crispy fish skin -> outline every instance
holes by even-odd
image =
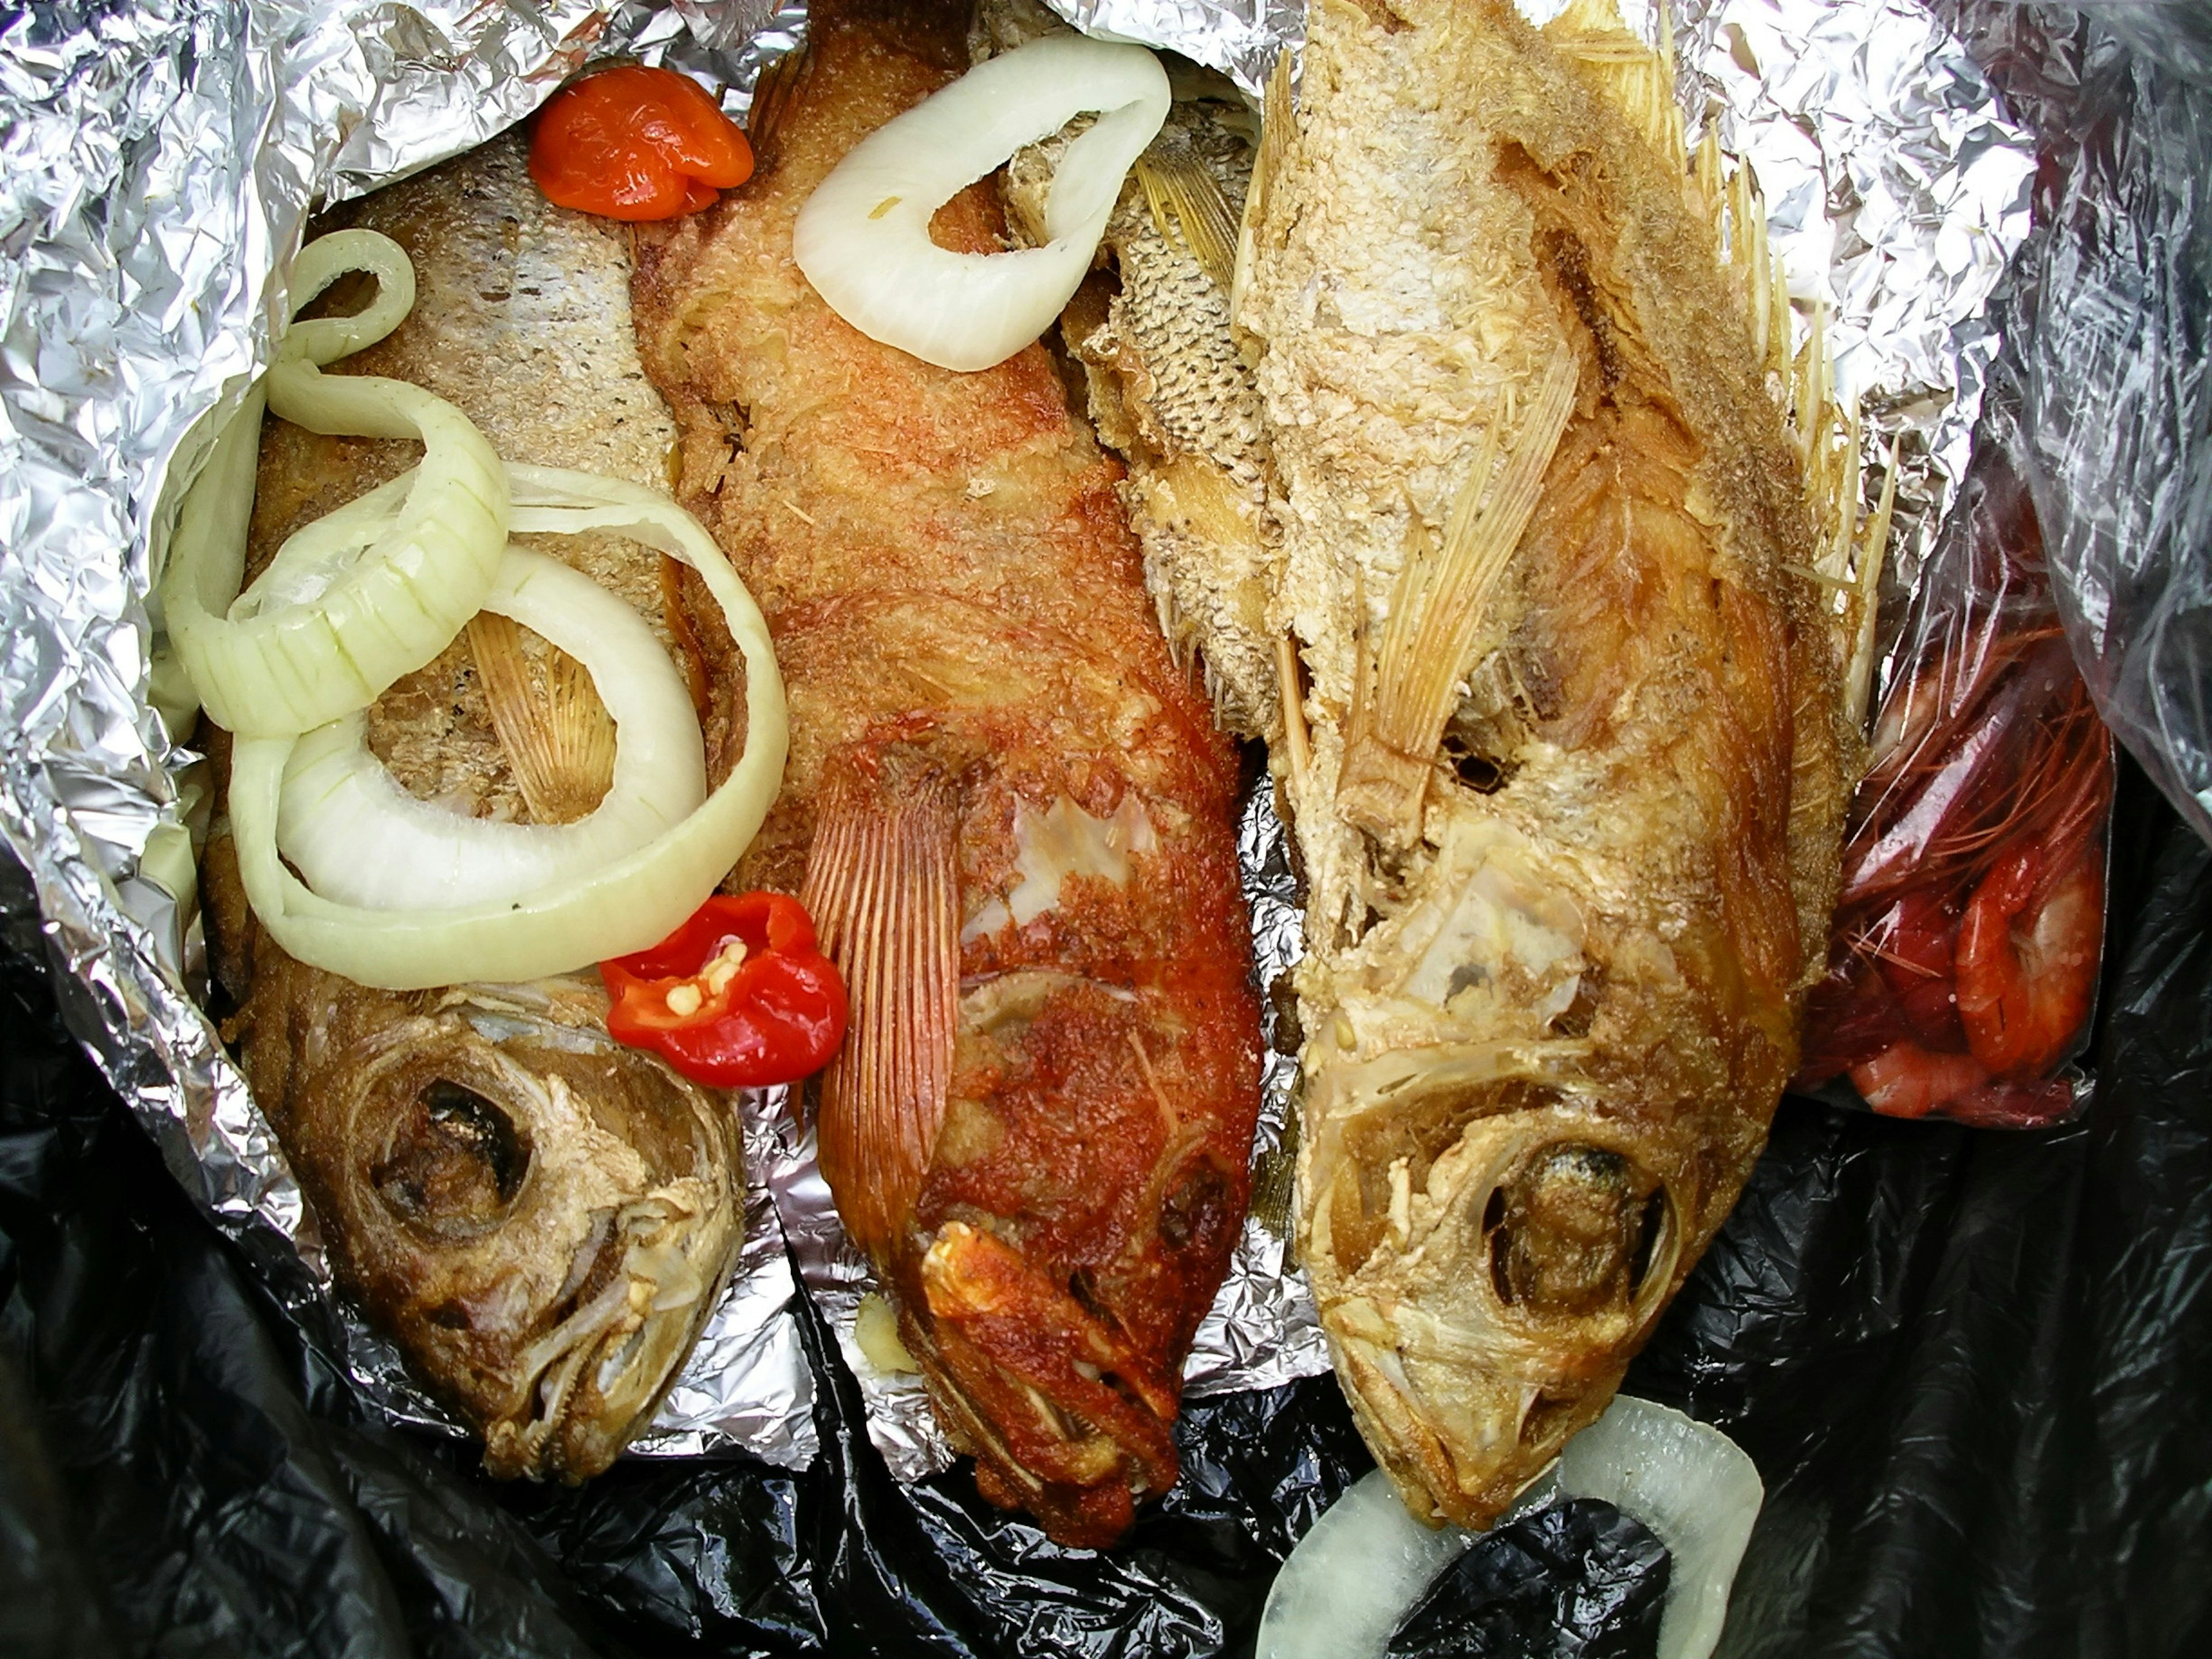
[[[1766,361],[1685,166],[1631,122],[1602,49],[1573,61],[1579,15],[1548,42],[1496,0],[1315,0],[1295,124],[1264,179],[1236,322],[1255,343],[1285,555],[1274,617],[1297,638],[1307,686],[1295,712],[1311,744],[1281,767],[1309,887],[1300,1235],[1341,1378],[1367,1438],[1417,1516],[1484,1525],[1598,1412],[1741,1188],[1796,1057],[1797,1018],[1832,906],[1844,789],[1837,628],[1805,570],[1820,562],[1803,459],[1765,383]]]
[[[1268,508],[1269,454],[1255,378],[1231,335],[1230,301],[1236,233],[1255,156],[1250,120],[1225,77],[1182,86],[1166,123],[1125,183],[1100,245],[1101,270],[1066,307],[1060,325],[1068,351],[1085,370],[1089,411],[1102,440],[1127,464],[1121,495],[1144,548],[1146,579],[1178,660],[1197,662],[1221,725],[1236,734],[1268,741],[1280,734],[1280,701],[1267,601],[1280,582],[1280,539]],[[1041,245],[1048,189],[1066,141],[1063,134],[1018,153],[1002,180],[1011,224],[1024,243]],[[986,0],[971,47],[981,57],[1069,28],[1035,0]]]
[[[964,68],[964,9],[813,9],[811,67],[752,183],[701,216],[641,232],[636,306],[646,365],[683,427],[682,498],[716,534],[763,604],[789,690],[793,740],[785,791],[737,880],[803,890],[848,978],[853,1025],[818,1103],[823,1166],[848,1232],[875,1262],[942,1422],[994,1503],[1028,1509],[1062,1542],[1103,1546],[1176,1476],[1170,1429],[1190,1340],[1220,1285],[1246,1207],[1258,1081],[1258,1023],[1233,841],[1234,758],[1156,630],[1110,461],[1098,451],[1040,345],[981,374],[953,374],[865,337],[831,313],[792,264],[792,221],[801,202],[854,143]],[[939,239],[963,252],[1003,246],[992,193],[975,187],[938,214]]]
[[[237,1009],[225,1028],[321,1229],[336,1275],[428,1385],[482,1435],[492,1474],[583,1479],[603,1470],[651,1416],[732,1270],[742,1230],[737,1128],[726,1101],[605,1035],[605,994],[594,977],[400,994],[373,990],[293,961],[252,920],[221,823],[204,857],[213,965]],[[417,307],[391,337],[332,369],[409,379],[457,404],[507,458],[599,471],[664,487],[675,428],[640,369],[629,323],[627,242],[621,230],[547,204],[527,177],[520,139],[511,137],[347,207],[335,219],[383,231],[405,246],[417,270]],[[370,744],[407,788],[468,814],[505,818],[579,817],[604,793],[612,758],[611,725],[577,665],[523,629],[484,633],[475,625],[437,659],[389,690],[369,714]],[[399,471],[420,453],[408,444],[320,436],[271,419],[264,434],[247,569],[257,574],[290,532]],[[672,647],[660,556],[610,536],[530,538],[631,601]],[[743,695],[726,679],[713,687],[722,704]]]

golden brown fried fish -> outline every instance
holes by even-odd
[[[646,365],[683,428],[682,498],[714,531],[763,606],[790,693],[793,746],[785,792],[738,879],[805,890],[851,987],[854,1024],[819,1102],[821,1162],[848,1231],[876,1263],[948,1434],[976,1455],[979,1487],[993,1502],[1029,1509],[1062,1541],[1106,1544],[1177,1471],[1170,1433],[1189,1341],[1221,1282],[1246,1206],[1258,1082],[1258,1024],[1233,845],[1234,760],[1156,629],[1115,481],[1041,346],[977,374],[943,371],[864,337],[829,311],[791,261],[792,221],[801,202],[855,142],[964,67],[964,9],[819,7],[811,14],[811,64],[792,88],[754,183],[704,216],[641,233],[636,306]],[[981,187],[960,194],[936,218],[939,239],[965,252],[1001,246],[994,198]]]
[[[737,1127],[726,1101],[608,1037],[597,977],[398,994],[372,990],[293,961],[252,921],[221,826],[204,860],[216,972],[238,1006],[230,1026],[256,1100],[273,1124],[323,1232],[337,1275],[434,1390],[486,1438],[486,1466],[495,1474],[588,1477],[610,1463],[672,1382],[733,1263],[742,1227]],[[390,338],[334,369],[408,379],[457,404],[507,457],[664,484],[675,428],[639,367],[629,322],[627,232],[548,205],[526,174],[521,142],[511,137],[348,208],[342,220],[382,231],[407,248],[418,276],[416,309]],[[562,823],[589,811],[609,786],[614,730],[580,665],[504,618],[484,614],[434,662],[396,684],[369,712],[370,745],[412,793],[477,815]],[[264,434],[248,574],[258,572],[290,531],[397,473],[416,457],[407,444],[319,436],[272,420]],[[574,563],[637,607],[672,649],[660,556],[611,536],[543,538],[539,550]],[[742,697],[733,653],[698,686],[718,709]]]
[[[1850,540],[1827,522],[1838,442],[1815,385],[1794,434],[1773,393],[1789,384],[1786,336],[1747,191],[1735,191],[1724,258],[1717,166],[1690,171],[1665,64],[1624,32],[1601,0],[1538,33],[1501,0],[1316,0],[1294,119],[1279,84],[1271,108],[1236,320],[1255,340],[1286,563],[1275,613],[1295,636],[1306,684],[1290,714],[1285,788],[1309,882],[1301,1237],[1340,1370],[1365,1434],[1418,1515],[1485,1524],[1605,1405],[1632,1356],[1737,1196],[1796,1059],[1802,994],[1823,957],[1844,799],[1840,585]]]

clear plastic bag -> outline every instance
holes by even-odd
[[[1987,1126],[2038,1127],[2072,1116],[2081,1091],[2068,1065],[2086,1042],[2102,952],[2113,750],[2059,625],[2034,505],[2022,475],[2011,400],[1994,391],[1978,434],[1975,458],[1936,550],[1923,568],[1891,650],[1871,743],[1871,763],[1852,805],[1828,975],[1812,994],[1799,1086],[1836,1095],[1844,1082],[1872,1109],[1898,1116],[1941,1115]]]
[[[2121,0],[2078,9],[1968,4],[1962,31],[2009,106],[2036,131],[2043,153],[2037,231],[2022,258],[2023,471],[2042,516],[2057,611],[2097,704],[2113,730],[2198,833],[2212,841],[2212,216],[2204,185],[2212,176],[2212,5]]]

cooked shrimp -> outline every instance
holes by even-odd
[[[1849,1069],[1850,1081],[1873,1110],[1892,1116],[1919,1117],[1982,1086],[1990,1079],[1989,1070],[1973,1055],[1933,1052],[1909,1041],[1896,1043],[1872,1059]]]
[[[2060,1060],[2087,1016],[2101,953],[2103,908],[2102,848],[2098,841],[2062,848],[2047,840],[2018,848],[2000,862],[1976,889],[1961,923],[1955,965],[1958,1012],[1973,1057],[1992,1073],[2033,1079]]]

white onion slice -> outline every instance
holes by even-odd
[[[795,220],[793,249],[798,265],[829,305],[860,331],[940,367],[968,372],[991,368],[1038,338],[1056,318],[1087,272],[1128,169],[1161,128],[1170,103],[1169,80],[1156,57],[1145,48],[1069,35],[1044,38],[991,59],[872,134],[849,152],[806,201]],[[930,240],[929,220],[955,194],[1082,112],[1100,118],[1067,146],[1047,198],[1045,246],[983,255],[951,252]]]
[[[1647,1527],[1670,1552],[1670,1574],[1658,1645],[1659,1659],[1708,1659],[1723,1631],[1730,1586],[1761,1504],[1764,1488],[1749,1458],[1720,1431],[1661,1405],[1618,1395],[1598,1422],[1570,1440],[1558,1463],[1524,1493],[1503,1519],[1513,1518],[1568,1497],[1608,1501]],[[1383,1470],[1377,1469],[1349,1489],[1294,1548],[1270,1590],[1257,1640],[1255,1659],[1380,1659],[1393,1633],[1448,1565],[1480,1536],[1452,1528],[1430,1528],[1410,1516]]]
[[[696,811],[707,794],[703,744],[687,685],[650,629],[627,602],[558,561],[510,545],[485,607],[528,627],[586,666],[617,730],[613,781],[599,806],[579,821],[559,825],[501,823],[469,817],[419,799],[404,790],[367,748],[364,714],[352,714],[301,738],[286,768],[277,832],[279,848],[317,894],[340,902],[384,910],[514,899],[556,881],[582,882]]]
[[[293,269],[295,309],[347,271],[367,270],[377,277],[377,295],[361,314],[294,324],[274,368],[225,431],[181,506],[161,597],[170,640],[210,717],[239,735],[276,735],[309,729],[366,707],[394,681],[432,659],[483,604],[506,545],[508,507],[506,473],[487,440],[452,405],[408,383],[371,376],[324,377],[316,365],[380,339],[412,307],[413,269],[398,245],[374,232],[351,229],[324,237],[303,248]],[[285,581],[261,581],[234,599],[242,573],[263,404],[281,416],[320,433],[422,440],[426,448],[395,514],[342,520],[341,529],[374,520],[385,527],[372,538],[328,532],[309,540],[314,556],[295,555]]]
[[[283,948],[301,961],[380,989],[413,989],[468,981],[530,981],[655,945],[692,914],[728,872],[757,830],[779,787],[788,739],[785,693],[764,620],[716,544],[697,522],[663,495],[620,481],[556,468],[509,467],[517,532],[605,531],[628,536],[694,567],[718,603],[746,665],[746,741],[738,764],[693,814],[584,881],[557,881],[516,898],[448,908],[370,909],[313,893],[282,862],[276,841],[283,778],[296,737],[241,738],[233,749],[229,811],[241,878],[257,918]]]

